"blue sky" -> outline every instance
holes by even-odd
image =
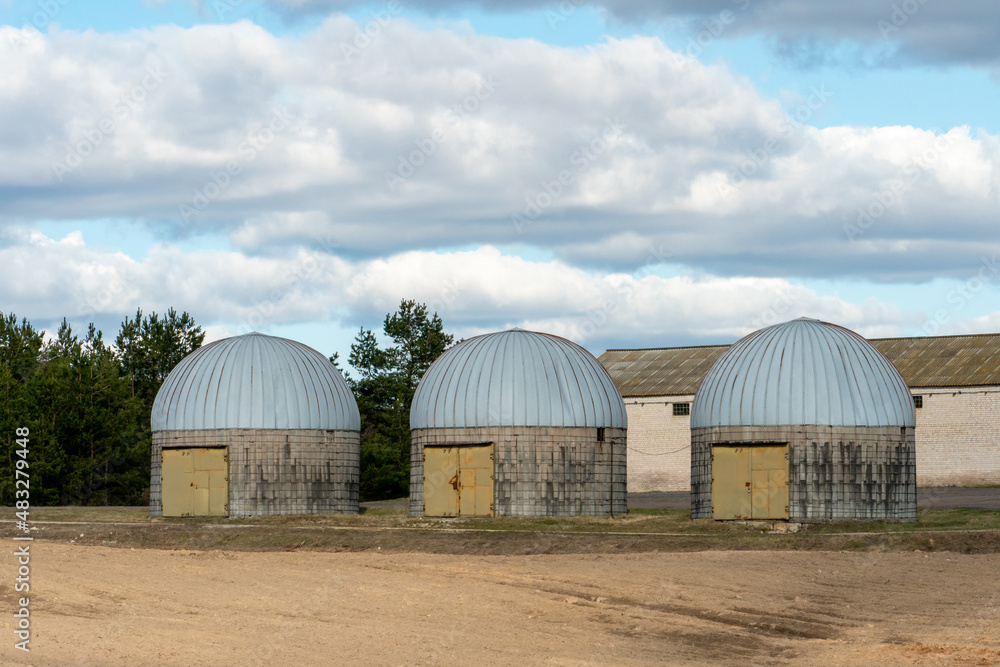
[[[888,2],[777,0],[607,0],[603,3],[465,2],[357,3],[345,0],[101,2],[0,0],[0,50],[7,65],[0,77],[0,243],[3,307],[50,329],[65,315],[81,331],[93,319],[111,338],[126,314],[172,307],[191,312],[213,339],[253,329],[294,338],[345,358],[358,327],[375,328],[403,297],[429,303],[458,337],[516,326],[562,334],[592,349],[729,342],[761,325],[805,315],[831,320],[872,337],[1000,331],[997,213],[1000,200],[1000,8],[981,3]]]

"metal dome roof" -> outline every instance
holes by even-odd
[[[548,334],[515,329],[508,331],[482,335],[464,341],[445,352],[429,368],[416,390],[410,413],[410,428],[513,426],[595,427],[627,427],[625,406],[617,389],[607,372],[589,352],[568,340]]]
[[[290,340],[257,333],[251,333],[210,343],[189,354],[169,374],[156,396],[152,412],[153,431],[244,428],[280,429],[360,430],[360,416],[355,398],[340,373],[326,357],[306,345]]]
[[[843,327],[809,318],[802,318],[756,331],[734,344],[712,366],[699,388],[691,409],[691,427],[802,425],[868,426],[915,426],[916,419],[912,396],[904,380],[891,362],[861,336]]]

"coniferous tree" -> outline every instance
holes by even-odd
[[[6,446],[0,461],[0,504],[11,504],[14,499],[14,442],[16,427],[29,427],[31,504],[140,504],[148,501],[150,440],[149,423],[151,403],[167,373],[181,358],[200,345],[205,335],[186,312],[179,317],[172,308],[162,319],[154,313],[144,318],[140,310],[134,321],[127,318],[118,337],[119,349],[108,347],[101,332],[91,323],[82,341],[64,318],[53,339],[44,344],[42,335],[24,319],[19,324],[15,315],[0,316],[0,438]]]
[[[201,327],[196,325],[192,317],[186,312],[178,315],[172,307],[162,318],[155,311],[144,317],[139,308],[134,319],[125,318],[115,342],[117,361],[124,375],[131,380],[133,394],[137,396],[151,409],[156,393],[170,371],[186,356],[202,345],[205,335]]]
[[[43,343],[43,337],[24,317],[19,324],[15,314],[0,315],[0,442],[4,445],[3,454],[0,458],[0,504],[13,505],[15,482],[14,476],[16,429],[25,426],[34,432],[38,425],[36,418],[37,412],[30,399],[28,386],[39,371],[40,353]]]
[[[455,339],[444,331],[443,322],[436,313],[429,316],[426,305],[403,299],[396,313],[386,315],[383,325],[384,334],[393,341],[393,346],[381,347],[373,331],[362,328],[351,347],[349,363],[361,376],[356,379],[347,377],[357,399],[362,418],[361,451],[361,495],[364,500],[406,497],[409,488],[410,446],[409,411],[417,385],[429,366]]]

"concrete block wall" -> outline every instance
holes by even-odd
[[[690,445],[690,416],[673,416],[673,403],[693,403],[693,394],[680,396],[630,397],[625,399],[629,427],[628,440],[628,492],[635,493],[654,491],[687,491],[690,487],[691,460]]]
[[[425,446],[492,444],[494,455],[494,506],[496,515],[538,516],[615,515],[626,513],[627,434],[625,429],[604,428],[604,440],[599,442],[596,428],[529,427],[495,427],[491,428],[461,428],[417,429],[412,432],[410,500],[410,515],[423,516],[424,490],[423,454]]]
[[[712,518],[712,485],[711,451],[714,444],[789,443],[789,518],[794,521],[812,521],[854,519],[910,521],[917,519],[916,488],[917,464],[913,429],[897,427],[856,427],[777,426],[773,427],[717,427],[692,429],[691,477],[692,483],[692,518]]]
[[[229,463],[229,517],[282,514],[303,514],[327,512],[357,513],[359,509],[360,457],[360,440],[357,431],[245,429],[223,429],[199,431],[168,431],[154,432],[152,446],[150,516],[162,516],[162,449],[167,448],[227,447]]]

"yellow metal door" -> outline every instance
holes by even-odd
[[[491,446],[482,446],[460,447],[459,464],[460,482],[459,486],[460,514],[466,516],[493,516],[493,450]]]
[[[752,446],[750,460],[752,519],[789,519],[788,502],[788,456],[787,445]]]
[[[220,448],[205,449],[195,450],[196,461],[195,466],[196,475],[194,488],[198,491],[198,500],[195,508],[199,516],[228,516],[228,461],[227,450]]]
[[[163,516],[226,516],[228,512],[228,458],[225,448],[164,449],[161,471]]]
[[[457,516],[459,512],[459,485],[458,448],[427,447],[424,451],[424,515],[429,516]]]
[[[191,516],[193,509],[193,495],[190,491],[192,481],[193,461],[190,449],[164,449],[163,453],[161,470],[162,490],[162,508],[164,516]]]
[[[712,498],[713,520],[749,519],[751,515],[750,462],[750,448],[745,446],[712,446]]]
[[[424,515],[429,516],[493,516],[493,451],[492,444],[460,447],[425,447],[424,466]]]
[[[786,444],[778,445],[731,446],[714,446],[712,450],[712,498],[714,519],[785,519],[789,518],[788,503],[788,448]]]

